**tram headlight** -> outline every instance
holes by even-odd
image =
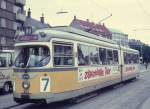
[[[22,87],[25,89],[29,89],[30,88],[30,84],[29,81],[23,81],[22,83]]]

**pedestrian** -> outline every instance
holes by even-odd
[[[146,71],[148,67],[148,63],[146,61],[145,63]]]

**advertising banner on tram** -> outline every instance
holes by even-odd
[[[89,68],[91,67],[87,68],[79,68],[78,71],[78,81],[81,82],[92,80],[99,79],[100,78],[104,78],[108,76],[119,74],[119,67],[117,66],[113,66],[111,67],[95,67]]]

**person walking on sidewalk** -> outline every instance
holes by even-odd
[[[148,62],[145,62],[145,65],[147,71],[148,66]]]

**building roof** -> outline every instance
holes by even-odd
[[[42,23],[42,22],[32,18],[27,18],[29,17],[26,18],[25,27],[33,27],[33,29],[40,29],[45,28],[49,28],[51,26],[48,24]]]
[[[38,30],[36,29],[49,28],[50,26],[51,25],[44,23],[44,15],[42,12],[42,17],[40,17],[40,20],[35,20],[37,19],[32,18],[31,13],[31,11],[29,7],[27,14],[26,20],[24,26],[27,27],[32,27],[33,31]]]
[[[104,25],[98,24],[93,23],[95,22],[91,22],[88,20],[86,21],[78,19],[75,17],[74,18],[70,25],[71,26],[85,31],[99,36],[106,36],[107,39],[109,37],[111,39],[112,34],[107,27],[103,24]]]

